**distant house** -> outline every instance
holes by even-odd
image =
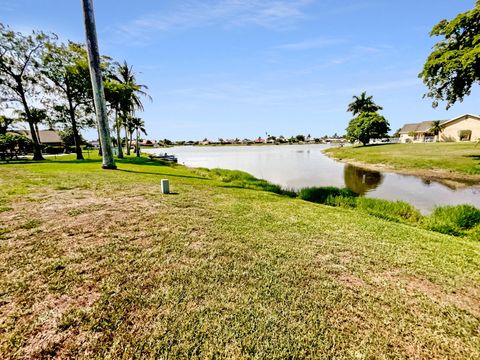
[[[89,142],[90,146],[91,146],[96,149],[99,149],[100,147],[100,141],[98,140],[93,140]]]
[[[441,120],[442,131],[438,135],[438,141],[444,142],[451,141],[478,141],[480,138],[480,116],[470,114],[466,114],[449,120]],[[431,130],[432,128],[433,121],[424,121],[420,123],[405,124],[399,131],[400,138],[400,142],[404,143],[413,142],[428,142],[435,141],[435,137]]]
[[[63,142],[60,136],[58,131],[54,130],[39,130],[39,140],[41,144],[52,146],[63,146]],[[13,130],[12,132],[22,135],[23,135],[31,139],[32,139],[30,130]]]
[[[151,140],[145,139],[140,142],[140,146],[147,147],[152,147],[156,145],[156,141],[155,140]]]

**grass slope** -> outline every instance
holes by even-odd
[[[461,175],[480,175],[480,153],[480,148],[473,143],[415,143],[413,144],[391,144],[374,146],[333,148],[326,150],[327,154],[338,159],[345,160],[349,160],[366,164],[377,164],[386,165],[398,170],[441,170]]]
[[[119,162],[117,171],[102,171],[97,161],[77,162],[64,157],[61,161],[0,165],[0,358],[51,357],[99,358],[320,358],[480,358],[480,242],[469,241],[383,220],[358,211],[319,205],[263,191],[240,188],[225,181],[211,179],[183,167],[170,167],[146,160],[127,159]],[[175,195],[161,196],[159,183],[161,178],[169,178]]]

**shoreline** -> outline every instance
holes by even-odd
[[[337,161],[373,171],[396,173],[397,174],[409,176],[416,176],[428,180],[436,181],[444,184],[449,187],[452,187],[458,189],[469,187],[480,187],[480,175],[472,175],[453,172],[446,170],[417,169],[401,168],[396,168],[396,167],[383,164],[367,163],[350,159],[341,159],[336,157],[331,153],[324,150],[322,153],[331,158]]]

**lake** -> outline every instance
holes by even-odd
[[[257,177],[279,185],[285,188],[297,190],[304,187],[317,186],[324,186],[347,187],[356,192],[368,197],[392,200],[401,200],[410,203],[425,213],[430,211],[436,206],[445,205],[470,204],[480,207],[480,185],[456,189],[439,182],[415,176],[385,172],[371,171],[339,162],[328,157],[321,152],[330,145],[283,145],[281,146],[195,146],[176,147],[165,149],[145,149],[146,153],[166,153],[176,155],[179,163],[191,167],[220,168],[245,171]]]

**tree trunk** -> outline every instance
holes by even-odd
[[[83,12],[84,20],[90,71],[98,126],[102,151],[102,157],[103,161],[102,166],[105,169],[117,169],[114,161],[107,114],[103,84],[102,74],[100,66],[100,57],[94,15],[93,3],[92,0],[83,0]]]
[[[76,156],[77,160],[84,160],[84,159],[81,147],[81,141],[76,122],[76,118],[75,111],[72,102],[70,98],[68,100],[69,104],[69,108],[70,118],[72,129],[74,137],[75,148]]]
[[[31,114],[21,83],[18,83],[22,102],[28,122],[30,130],[33,143],[33,160],[38,161],[45,160],[42,154],[41,144],[40,144],[37,132],[36,133],[35,125],[31,118]]]
[[[118,111],[115,107],[115,124],[116,128],[117,140],[118,158],[124,158],[122,146],[121,132],[119,119],[118,116]]]
[[[38,123],[36,121],[35,125],[35,129],[38,140],[40,144],[42,144],[41,141],[41,140],[38,127]]]
[[[137,128],[136,133],[136,156],[139,157],[140,157],[139,139],[139,131]]]
[[[101,156],[102,156],[102,149],[100,135],[98,128],[98,126],[96,127],[97,131],[99,144],[99,148],[98,155]]]
[[[130,146],[131,140],[129,143],[129,136],[127,127],[125,124],[125,134],[126,150],[126,154],[129,155],[130,155]]]
[[[131,143],[132,143],[133,139],[133,131],[131,132],[129,132],[129,136],[130,138],[129,143],[129,147]]]

